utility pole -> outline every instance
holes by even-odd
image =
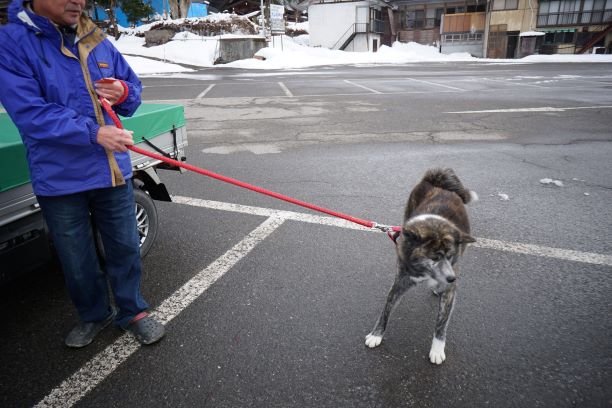
[[[489,37],[490,31],[490,27],[491,9],[492,7],[491,0],[487,0],[485,10],[485,28],[483,46],[483,58],[487,58],[488,56]]]
[[[264,21],[264,0],[260,0],[260,20],[259,18],[260,24],[260,35],[263,37],[265,37]]]

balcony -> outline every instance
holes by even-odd
[[[413,30],[416,29],[432,29],[440,26],[440,19],[430,18],[425,18],[421,19],[408,19],[405,23],[402,28]]]

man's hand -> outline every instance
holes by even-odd
[[[95,82],[95,90],[98,95],[108,100],[111,105],[113,105],[123,96],[124,92],[124,88],[120,81],[113,78],[105,78]]]
[[[99,128],[97,135],[97,143],[101,145],[108,150],[112,151],[123,152],[127,151],[127,145],[132,145],[134,144],[132,136],[133,132],[118,128],[115,126],[107,125]]]

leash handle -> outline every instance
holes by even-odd
[[[393,231],[400,231],[400,227],[387,226],[370,221],[351,216],[340,212],[335,211],[310,203],[303,201],[272,191],[256,186],[195,166],[153,153],[136,146],[127,146],[128,149],[145,156],[206,176],[262,194],[323,213],[339,218],[370,228],[376,228],[388,233],[389,228]],[[117,115],[112,109],[109,102],[105,98],[99,97],[100,102],[102,106],[118,128],[125,129]]]

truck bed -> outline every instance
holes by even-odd
[[[176,156],[175,149],[180,151],[184,149],[187,144],[184,113],[183,107],[178,105],[158,104],[142,104],[132,117],[120,117],[125,128],[134,131],[134,143],[145,150],[156,151],[144,141],[149,140],[166,153]],[[29,172],[26,159],[25,148],[17,129],[6,112],[0,110],[0,193],[7,191],[30,182]],[[141,169],[144,163],[150,165],[149,159],[140,155],[131,152],[133,169]],[[174,135],[176,133],[176,145]]]
[[[23,272],[33,268],[51,257],[46,241],[46,232],[42,215],[31,185],[25,149],[18,131],[7,114],[0,108],[0,265],[0,283],[13,277],[14,271]],[[184,150],[187,145],[187,139],[183,106],[156,104],[142,104],[133,116],[128,118],[120,117],[125,129],[134,131],[134,142],[140,148],[159,153],[158,149],[176,160],[184,160]],[[147,172],[154,174],[156,168],[170,168],[159,161],[130,151],[133,171],[135,175]],[[148,144],[153,143],[155,147]]]

